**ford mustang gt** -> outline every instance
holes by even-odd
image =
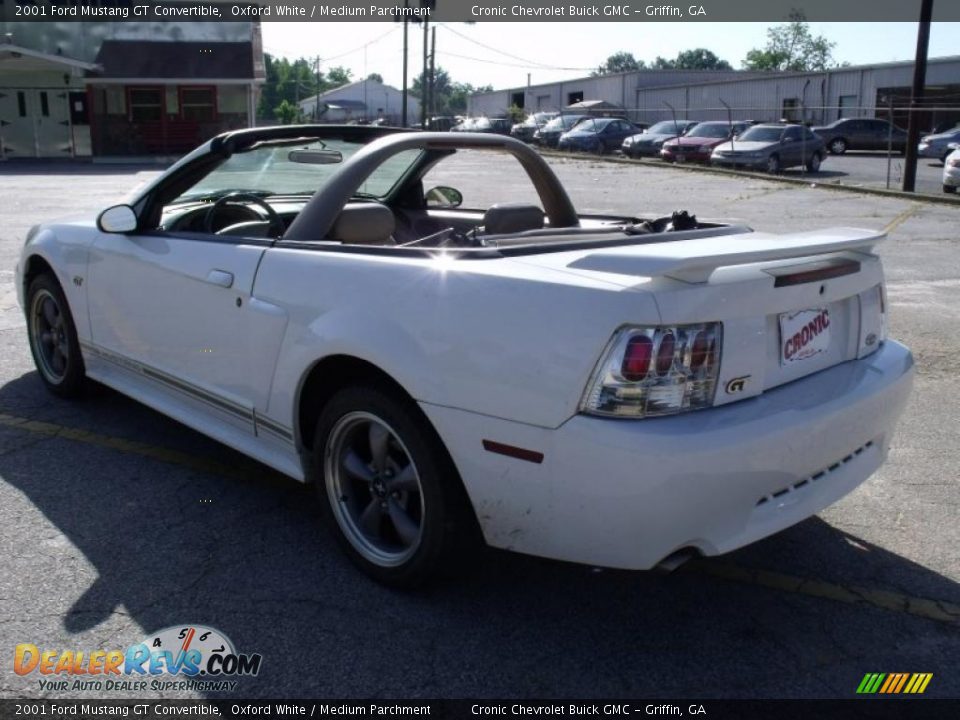
[[[244,129],[220,135],[189,154],[119,206],[31,228],[17,266],[16,282],[39,377],[54,394],[77,396],[88,378],[103,383],[298,480],[315,483],[330,526],[352,560],[381,582],[407,587],[458,561],[469,538],[523,553],[616,568],[645,569],[694,554],[722,554],[802,521],[853,490],[881,466],[914,374],[909,350],[886,336],[886,305],[882,264],[873,251],[881,233],[845,228],[777,236],[701,220],[683,211],[659,218],[580,215],[545,160],[516,139],[494,135],[402,132],[387,128],[319,126]],[[508,153],[527,178],[537,202],[498,202],[465,208],[460,188],[426,185],[433,171],[464,153]]]

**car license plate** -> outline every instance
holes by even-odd
[[[828,308],[818,308],[780,314],[779,318],[780,330],[780,365],[788,365],[806,360],[828,350],[830,343],[830,318]]]
[[[677,156],[676,154],[676,162],[681,163],[682,163],[686,161],[686,156],[682,154],[678,154]]]

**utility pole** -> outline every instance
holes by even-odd
[[[422,129],[428,130],[428,112],[430,100],[430,84],[428,80],[429,62],[429,50],[428,46],[429,34],[429,18],[425,16],[423,20],[423,68],[421,78],[421,115]]]
[[[320,56],[316,56],[315,66],[316,80],[316,87],[315,110],[314,116],[315,122],[318,122],[320,117],[320,80],[321,76],[320,69]]]
[[[434,26],[431,30],[432,35],[431,44],[429,78],[429,86],[430,112],[431,116],[436,115],[435,90],[435,66],[436,44],[436,27]]]
[[[408,19],[406,14],[403,15],[403,38],[402,85],[402,98],[401,127],[406,128],[408,124]],[[405,0],[404,9],[408,8],[408,1]]]
[[[915,192],[915,186],[917,163],[917,149],[920,131],[919,125],[920,121],[919,111],[924,95],[928,48],[932,13],[933,0],[922,0],[918,33],[913,82],[908,121],[902,188],[906,192]]]

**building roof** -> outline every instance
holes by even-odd
[[[99,72],[89,74],[90,79],[119,79],[136,80],[182,78],[190,78],[197,81],[208,80],[255,80],[252,42],[145,41],[137,40],[104,40],[95,61],[103,69]]]
[[[95,70],[99,66],[59,54],[53,54],[42,52],[10,43],[0,43],[0,70],[14,70],[19,71],[38,70],[61,69],[76,71],[85,70],[90,71]]]

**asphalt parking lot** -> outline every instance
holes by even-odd
[[[82,402],[64,402],[45,393],[30,360],[22,314],[14,302],[13,267],[29,225],[68,213],[102,208],[153,172],[126,168],[26,166],[0,168],[0,537],[0,649],[8,659],[0,665],[0,697],[77,697],[73,691],[40,691],[36,678],[16,676],[9,661],[15,644],[29,642],[50,649],[122,648],[165,627],[198,622],[221,629],[241,651],[263,654],[260,676],[245,679],[235,691],[209,697],[691,697],[851,697],[866,672],[933,672],[927,697],[960,697],[956,660],[960,653],[960,445],[956,433],[960,393],[960,206],[825,190],[807,185],[561,157],[551,161],[580,211],[664,214],[684,208],[702,217],[738,218],[759,230],[786,231],[842,225],[889,229],[889,241],[879,247],[887,268],[891,334],[912,347],[919,367],[915,390],[885,466],[856,492],[813,519],[729,556],[693,562],[672,575],[613,572],[488,551],[463,575],[416,594],[400,594],[375,585],[352,568],[320,525],[311,491],[107,389],[93,389]],[[516,176],[498,164],[466,164],[440,180],[464,189],[475,184],[475,202],[508,201],[522,195]],[[186,692],[143,692],[134,696],[192,696]],[[102,691],[84,696],[131,697],[134,693]]]

